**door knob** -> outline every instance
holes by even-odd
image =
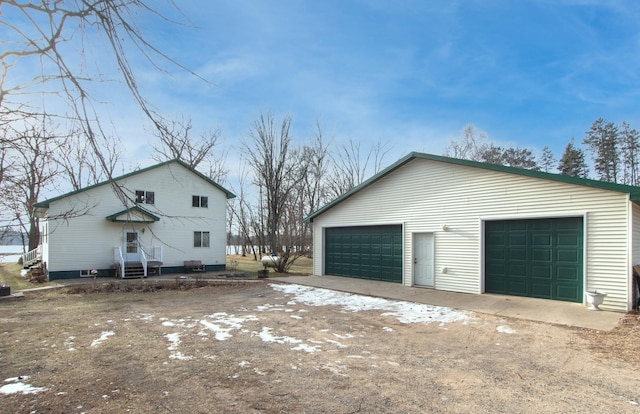
[[[417,258],[414,258],[414,264],[417,264]]]

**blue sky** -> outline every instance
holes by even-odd
[[[132,56],[145,95],[163,115],[191,117],[197,130],[221,128],[224,145],[229,148],[231,175],[237,174],[237,158],[252,121],[261,113],[271,111],[278,120],[291,113],[295,140],[302,144],[313,136],[317,119],[328,137],[335,143],[353,139],[366,145],[380,140],[389,146],[386,165],[411,151],[441,154],[450,140],[459,138],[465,125],[473,124],[496,143],[540,150],[547,144],[558,158],[573,135],[579,144],[594,120],[600,117],[640,129],[640,5],[637,1],[555,0],[468,0],[464,1],[308,0],[196,0],[178,3],[185,17],[168,12],[178,20],[190,22],[194,27],[168,24],[143,14],[139,27],[158,48],[210,81],[210,85],[172,66],[167,74],[156,73],[140,56]],[[150,163],[148,144],[154,140],[147,124],[124,93],[110,89],[99,94],[121,138],[129,144],[127,154],[143,166]]]

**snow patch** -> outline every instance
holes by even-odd
[[[294,338],[285,336],[275,336],[270,333],[274,330],[268,327],[263,327],[261,332],[257,335],[265,342],[275,343],[282,344],[299,344],[304,341]]]
[[[92,342],[90,346],[92,347],[96,347],[97,346],[111,336],[115,335],[116,334],[112,331],[103,331],[100,337]]]
[[[4,395],[21,393],[24,394],[34,394],[48,390],[47,388],[43,387],[37,387],[27,384],[23,382],[29,379],[29,376],[22,376],[18,377],[14,377],[3,380],[9,383],[0,387],[0,394],[6,394]]]
[[[216,339],[220,341],[226,340],[232,337],[231,332],[234,330],[239,330],[243,328],[243,323],[247,321],[256,321],[259,319],[253,315],[248,315],[243,317],[232,315],[222,312],[207,316],[207,318],[215,320],[212,322],[205,320],[200,320],[199,322],[208,329],[214,332]]]
[[[501,333],[510,334],[514,334],[515,332],[510,326],[506,325],[501,325],[496,328],[497,331]]]
[[[347,311],[355,312],[377,310],[385,311],[381,316],[393,316],[403,323],[438,323],[442,325],[447,323],[458,322],[468,323],[471,318],[469,312],[461,311],[450,308],[400,301],[395,301],[379,298],[358,295],[324,289],[292,284],[271,284],[270,287],[274,290],[295,296],[296,301],[312,306],[338,306]]]

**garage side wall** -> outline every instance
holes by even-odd
[[[585,218],[585,289],[599,289],[608,291],[603,308],[627,310],[629,259],[628,237],[629,205],[627,194],[513,174],[423,159],[414,159],[320,215],[314,218],[314,274],[323,275],[323,229],[327,227],[392,223],[403,223],[403,283],[411,286],[413,282],[413,234],[419,232],[433,232],[435,242],[435,289],[473,293],[483,293],[483,221],[488,220],[521,219],[580,216]]]

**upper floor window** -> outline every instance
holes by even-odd
[[[196,195],[192,196],[192,206],[195,207],[208,208],[208,197],[206,196],[201,196]]]
[[[135,193],[135,199],[136,203],[154,204],[155,197],[154,192],[150,191],[136,190]]]

